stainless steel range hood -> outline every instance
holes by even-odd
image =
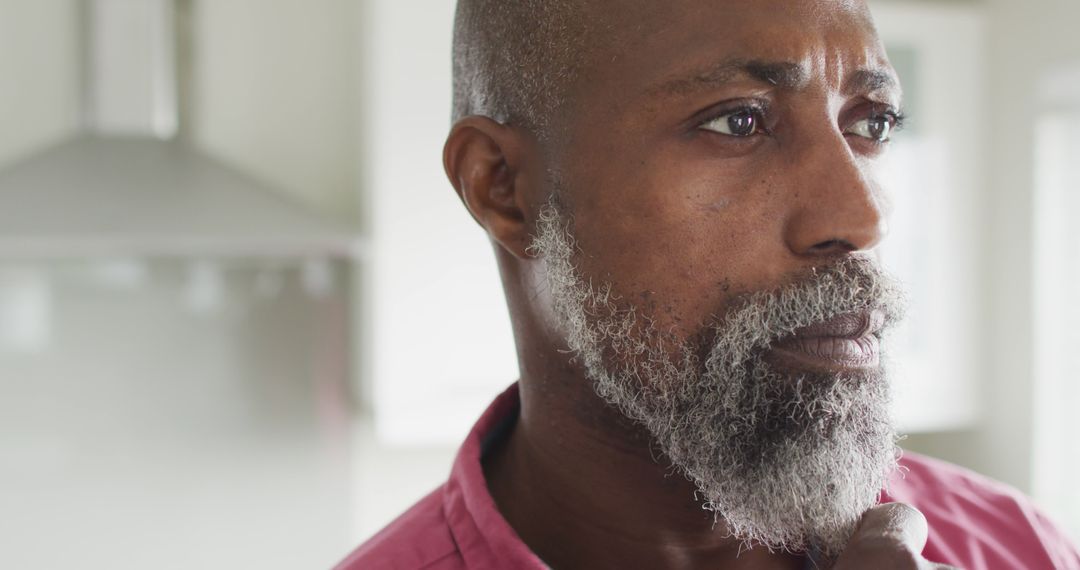
[[[83,0],[85,29],[83,41],[83,133],[52,148],[0,170],[0,258],[30,259],[141,255],[148,256],[353,256],[362,249],[355,232],[288,200],[281,191],[271,188],[207,155],[185,140],[181,112],[184,87],[178,79],[177,39],[184,35],[174,0]]]

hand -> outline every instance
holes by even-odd
[[[953,567],[927,561],[920,555],[928,538],[927,521],[922,513],[909,505],[898,503],[889,503],[872,508],[865,513],[851,539],[833,566],[833,570],[934,570],[949,569]]]

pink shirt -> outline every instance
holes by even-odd
[[[460,449],[447,482],[432,492],[360,547],[337,566],[335,570],[496,570],[547,570],[546,566],[520,539],[498,511],[488,491],[480,463],[483,446],[516,419],[519,402],[516,383],[497,398],[478,421]],[[923,511],[930,525],[929,539],[923,554],[927,559],[973,570],[1067,569],[1080,570],[1080,550],[1019,491],[956,466],[913,454],[906,454],[900,463],[904,467],[882,494],[882,502],[903,501]]]

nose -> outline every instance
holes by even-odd
[[[794,170],[793,185],[794,207],[784,230],[788,248],[796,255],[802,257],[825,257],[873,249],[887,233],[887,220],[881,190],[872,177],[870,159],[857,157],[841,134],[837,133],[829,141],[811,145],[796,163],[799,167]]]

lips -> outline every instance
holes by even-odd
[[[843,314],[816,324],[798,329],[793,334],[774,343],[769,351],[769,355],[775,364],[791,368],[826,372],[863,371],[878,367],[880,347],[877,335],[885,324],[885,314],[877,309]]]

